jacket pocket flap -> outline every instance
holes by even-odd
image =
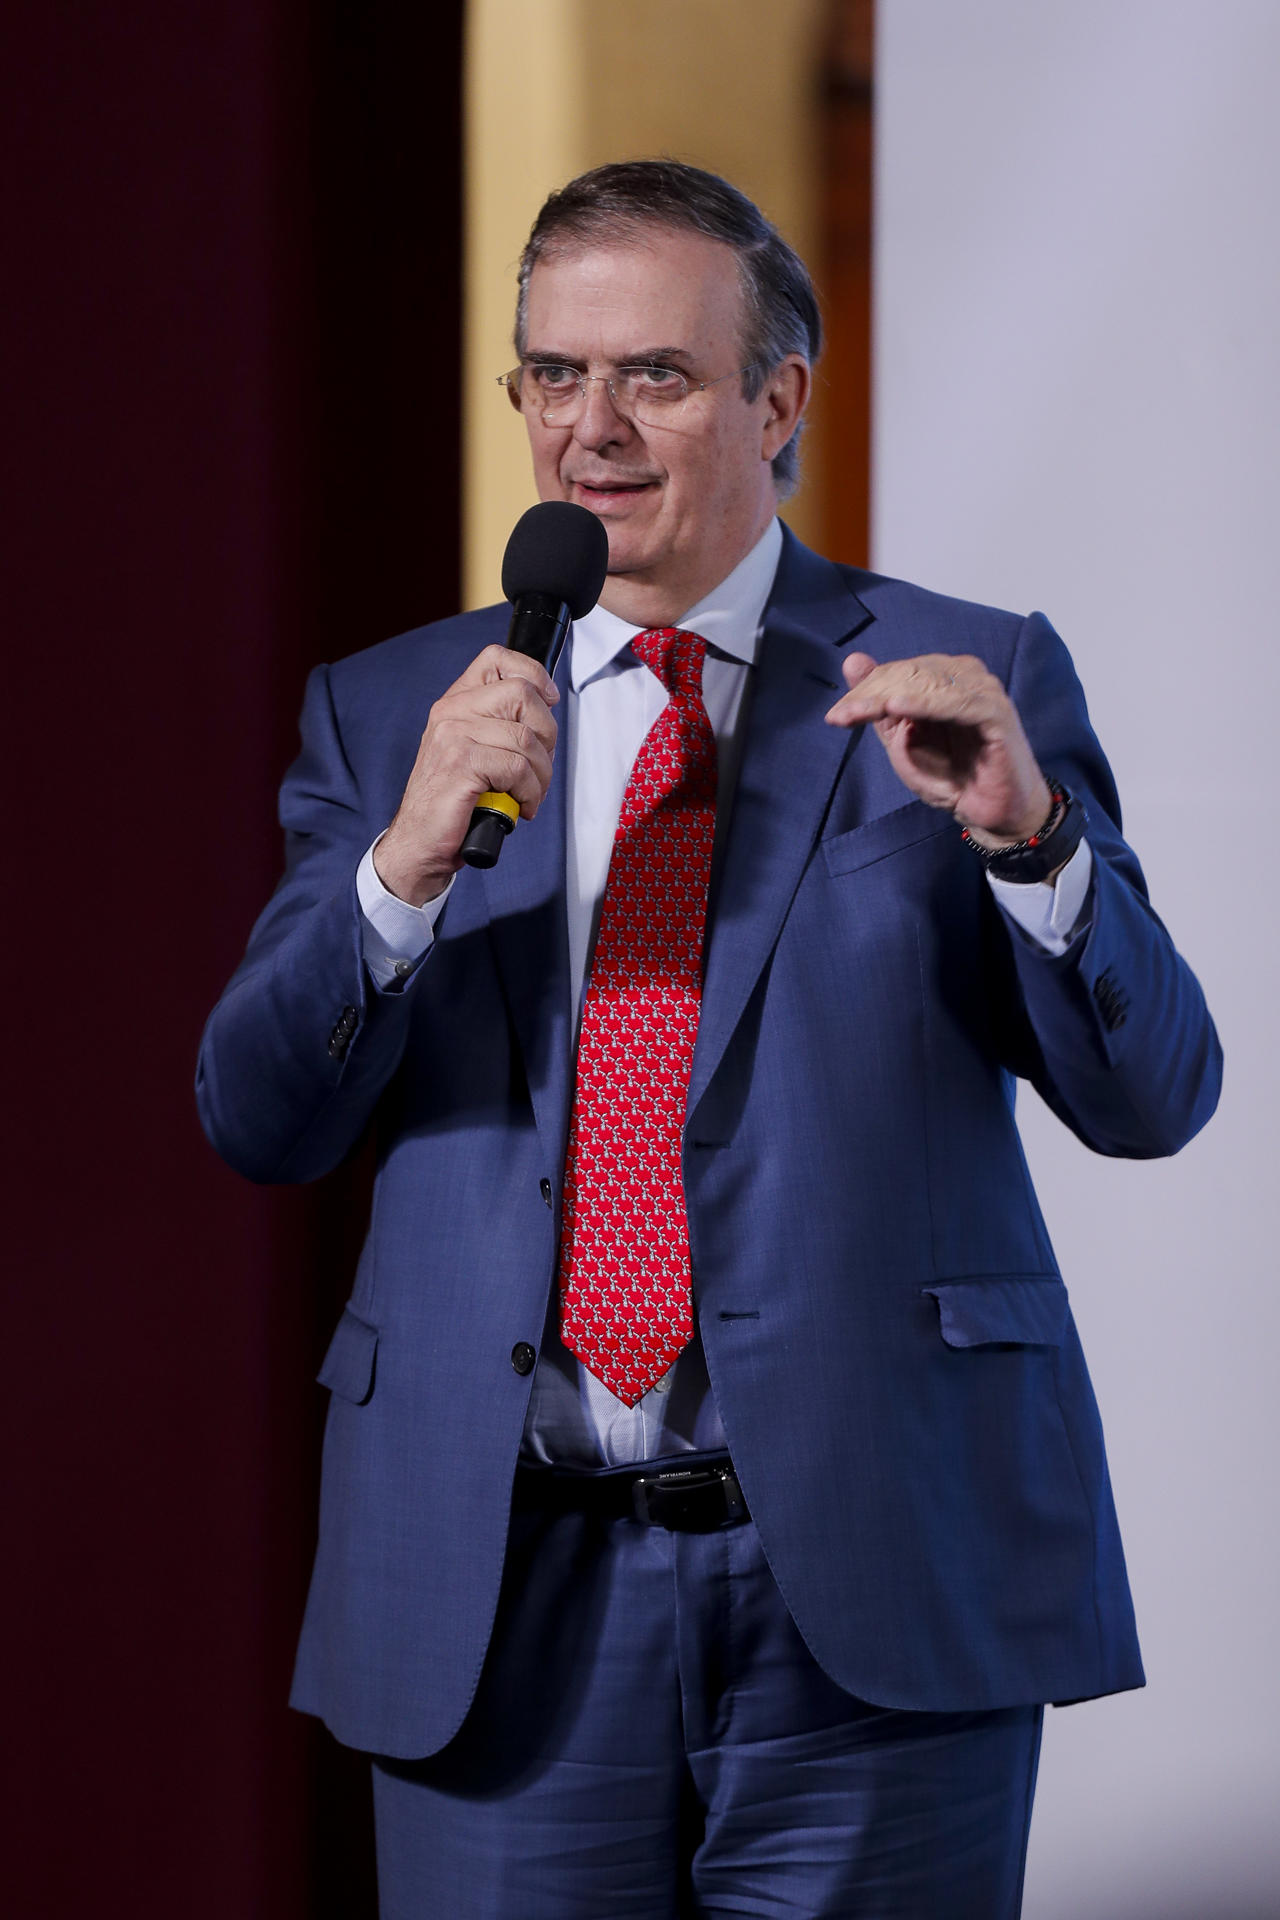
[[[317,1377],[318,1383],[347,1400],[360,1405],[370,1397],[373,1387],[376,1351],[379,1337],[378,1329],[346,1307],[335,1331]]]
[[[938,1302],[943,1340],[950,1346],[963,1348],[1002,1343],[1060,1346],[1066,1322],[1068,1295],[1061,1278],[1011,1276],[947,1282],[921,1290]]]
[[[949,814],[915,801],[853,829],[828,838],[821,843],[829,873],[834,877],[860,868],[954,828]]]

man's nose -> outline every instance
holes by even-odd
[[[586,377],[584,394],[577,420],[574,424],[574,437],[583,445],[593,449],[629,438],[633,426],[618,409],[609,390],[607,379],[602,376]]]

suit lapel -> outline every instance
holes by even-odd
[[[713,906],[701,1014],[689,1099],[690,1115],[708,1086],[773,947],[815,841],[837,776],[860,733],[825,726],[823,716],[843,689],[840,647],[873,620],[838,568],[802,546],[788,533],[765,623],[743,757],[734,800],[724,869]]]
[[[566,1138],[572,1067],[568,939],[565,888],[566,824],[563,740],[557,774],[534,822],[518,821],[496,866],[481,876],[500,975],[523,1058],[536,1121],[551,1167],[561,1166]],[[561,725],[567,709],[569,646],[564,646],[554,677],[562,696]]]

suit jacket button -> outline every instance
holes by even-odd
[[[551,1208],[553,1204],[552,1189],[550,1179],[543,1177],[540,1182],[540,1193],[547,1207]]]
[[[529,1342],[521,1341],[515,1344],[511,1351],[511,1365],[518,1375],[524,1376],[529,1374],[535,1365],[537,1356],[534,1348]]]

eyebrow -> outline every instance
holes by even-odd
[[[625,366],[678,361],[690,365],[695,357],[685,349],[668,345],[641,348],[627,354],[614,364]],[[528,349],[524,357],[526,363],[583,368],[589,363],[571,356],[539,349]]]

